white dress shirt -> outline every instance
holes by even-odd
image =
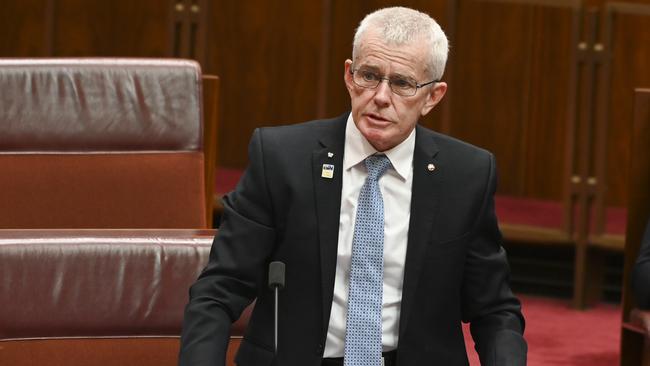
[[[388,157],[392,165],[380,179],[379,184],[384,202],[384,267],[382,321],[382,343],[384,352],[396,349],[398,341],[398,333],[405,259],[410,216],[411,194],[413,171],[412,164],[415,145],[415,129],[407,139],[397,146],[383,153]],[[364,162],[365,158],[377,152],[358,130],[350,113],[347,122],[345,137],[339,231],[334,291],[325,349],[323,357],[343,357],[346,328],[347,306],[353,237],[357,203],[361,188],[365,181],[367,172]]]

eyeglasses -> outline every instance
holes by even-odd
[[[385,80],[387,81],[392,92],[398,95],[406,97],[414,96],[420,88],[437,82],[440,80],[435,80],[420,84],[418,84],[415,80],[400,76],[393,76],[385,77],[369,69],[361,67],[355,70],[351,68],[350,71],[353,77],[353,82],[359,87],[371,89],[377,88],[381,81]]]

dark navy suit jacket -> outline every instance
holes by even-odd
[[[235,191],[225,197],[222,224],[213,244],[208,265],[190,290],[190,300],[185,312],[179,365],[222,365],[227,346],[230,325],[253,299],[258,299],[236,359],[238,365],[320,366],[326,338],[334,287],[341,195],[346,114],[335,119],[314,121],[296,125],[258,129],[254,132],[249,148],[249,165]],[[489,152],[418,126],[414,153],[412,197],[396,363],[401,366],[444,365],[468,365],[460,321],[471,322],[471,332],[483,365],[525,365],[527,345],[523,338],[524,323],[519,303],[509,288],[509,270],[495,216],[493,196],[496,182],[494,157]],[[273,293],[266,285],[268,264],[272,260],[286,263],[286,288],[281,291],[279,302],[279,343],[277,357],[273,351]],[[323,164],[334,164],[334,176],[330,179],[321,176]]]
[[[632,274],[633,287],[639,308],[647,310],[650,310],[650,221],[649,219],[642,242],[638,258]]]

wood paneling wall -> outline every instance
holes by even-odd
[[[422,123],[494,150],[499,158],[502,174],[514,177],[502,180],[501,189],[508,194],[536,196],[540,198],[561,198],[561,186],[544,183],[557,180],[548,173],[568,164],[563,149],[546,149],[547,144],[566,140],[568,115],[573,103],[571,70],[577,22],[587,24],[582,14],[589,9],[597,9],[598,43],[602,45],[606,56],[598,66],[599,78],[593,86],[598,88],[601,108],[593,116],[609,122],[596,138],[612,141],[629,141],[629,128],[621,129],[614,121],[630,121],[632,87],[650,83],[650,32],[647,0],[629,0],[624,3],[601,0],[423,0],[346,2],[341,0],[297,1],[156,0],[95,2],[79,0],[0,0],[0,57],[75,56],[187,57],[200,59],[206,73],[214,73],[222,76],[222,120],[225,124],[220,161],[225,165],[240,167],[245,163],[245,147],[236,134],[248,137],[253,127],[297,122],[312,118],[337,115],[350,107],[342,79],[343,61],[350,56],[353,31],[363,15],[377,8],[393,5],[404,5],[420,9],[435,16],[451,37],[450,63],[444,79],[451,83],[448,98]],[[625,177],[626,143],[607,148],[607,204],[625,204]]]
[[[220,75],[220,86],[218,166],[243,168],[247,160],[247,143],[254,128],[336,116],[349,109],[349,98],[343,82],[343,62],[351,56],[353,32],[364,15],[375,9],[400,4],[425,11],[437,19],[450,38],[451,52],[444,78],[450,87],[444,101],[420,123],[495,152],[500,172],[499,194],[555,202],[563,207],[562,243],[572,242],[576,248],[575,306],[582,307],[588,300],[587,285],[598,282],[589,273],[597,273],[597,260],[590,257],[593,247],[621,250],[623,235],[608,235],[606,227],[607,208],[626,206],[629,147],[632,136],[633,88],[650,86],[650,0],[639,0],[427,0],[304,1],[294,0],[119,0],[105,1],[61,0],[0,0],[0,57],[92,56],[169,57],[195,58],[202,64],[204,73]]]
[[[26,0],[22,1],[14,0],[0,0],[0,57],[30,57],[47,56],[51,54],[49,46],[49,39],[51,32],[51,20],[53,17],[53,9],[48,6],[51,1],[45,0]]]
[[[170,41],[169,26],[171,13],[168,6],[160,6],[161,0],[119,0],[90,2],[83,0],[57,0],[54,8],[53,45],[53,56],[120,56],[143,57],[164,57],[170,55]]]
[[[573,67],[571,55],[576,29],[576,10],[570,1],[548,5],[548,1],[531,2],[493,1],[461,1],[458,12],[455,56],[452,112],[451,134],[493,151],[497,157],[501,175],[499,191],[508,195],[561,200],[564,187],[565,165],[571,163],[565,145],[574,117],[569,113],[573,96]]]
[[[212,26],[208,31],[207,61],[204,67],[208,72],[219,75],[222,83],[222,126],[219,162],[224,166],[243,167],[247,160],[247,143],[254,127],[294,123],[316,118],[324,81],[320,76],[325,59],[321,58],[323,34],[323,9],[321,3],[295,0],[281,2],[260,0],[236,2],[225,1],[215,1],[210,10]]]
[[[0,57],[60,57],[95,56],[164,57],[172,56],[171,31],[171,9],[167,1],[153,0],[132,1],[128,0],[116,0],[105,2],[89,2],[81,0],[0,0]]]
[[[114,57],[118,56],[133,57],[177,57],[194,58],[205,64],[206,37],[205,32],[209,24],[207,10],[212,1],[206,0],[114,0],[106,2],[91,2],[80,0],[0,0],[0,57],[75,57],[79,56]]]
[[[421,122],[427,126],[495,151],[500,169],[500,194],[566,202],[581,197],[584,212],[596,207],[596,222],[584,224],[602,228],[606,206],[625,206],[633,87],[650,86],[650,1],[644,0],[617,2],[602,0],[372,0],[351,2],[339,0],[300,1],[258,0],[237,1],[217,0],[118,0],[99,2],[76,0],[0,0],[0,57],[85,56],[182,57],[199,59],[205,72],[221,76],[220,111],[221,129],[218,164],[239,169],[246,164],[248,139],[254,127],[294,123],[315,118],[336,116],[349,109],[349,99],[342,80],[343,61],[351,56],[352,33],[363,15],[377,8],[393,5],[406,5],[432,14],[448,33],[451,41],[450,61],[444,79],[450,86],[443,103]]]
[[[309,2],[294,0],[282,2],[259,0],[233,2],[225,1],[213,1],[210,11],[211,26],[208,30],[207,60],[204,66],[208,72],[220,75],[222,80],[223,126],[219,163],[225,166],[243,168],[247,159],[247,142],[254,128],[261,126],[279,125],[338,115],[349,110],[349,98],[343,82],[343,62],[351,56],[352,38],[357,25],[366,13],[396,2],[380,1],[351,2],[332,0]],[[399,1],[400,5],[409,5],[430,13],[440,19],[443,26],[448,23],[451,1],[421,1]],[[441,126],[444,106],[422,122],[430,127]]]
[[[603,61],[598,77],[599,87],[598,111],[596,144],[601,150],[596,153],[595,159],[598,163],[596,175],[604,184],[600,185],[604,198],[604,205],[625,206],[627,202],[628,170],[632,132],[634,87],[650,87],[650,4],[607,3],[602,14],[602,25],[600,39],[602,45]]]

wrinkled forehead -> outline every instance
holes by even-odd
[[[377,34],[372,32],[368,31],[360,39],[353,62],[356,67],[363,66],[370,66],[384,72],[397,73],[418,78],[424,77],[428,74],[427,63],[428,50],[427,45],[427,41],[423,39],[418,39],[413,41],[402,43],[387,41]]]

